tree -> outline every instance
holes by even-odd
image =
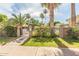
[[[51,31],[50,34],[51,32],[51,37],[54,32],[53,27],[54,29],[54,9],[57,7],[59,7],[57,6],[61,4],[59,3],[44,3],[40,5],[42,5],[42,7],[44,7],[48,8],[50,14],[49,15],[50,19],[49,23]]]
[[[54,27],[56,24],[61,24],[61,22],[57,21],[55,21],[54,23]]]
[[[2,14],[0,14],[0,33],[2,36],[2,32],[5,26],[6,26],[6,21],[7,23],[8,17],[6,15]]]
[[[71,3],[71,27],[74,27],[76,24],[76,16],[75,7],[75,3]]]
[[[4,28],[6,25],[6,21],[7,23],[8,17],[6,15],[2,14],[0,14],[0,28]]]
[[[44,27],[44,22],[43,24],[44,17],[45,17],[43,13],[41,13],[40,16],[41,20],[42,20],[40,28],[40,37],[44,36],[43,35]]]
[[[0,22],[1,22],[7,19],[7,16],[6,15],[0,14]]]
[[[27,21],[28,27],[31,21],[30,19],[31,17],[29,13],[25,14],[26,19],[28,19]]]
[[[37,20],[33,18],[31,18],[31,19],[26,21],[26,24],[29,24],[29,21],[32,26],[32,28],[33,30],[35,26],[39,26],[40,24],[39,20]]]
[[[33,19],[35,18],[31,18],[31,24],[34,26],[39,26],[40,24],[39,20]]]
[[[42,20],[41,24],[43,24],[44,16],[43,12],[42,14],[41,12],[40,17]]]
[[[12,17],[12,22],[17,28],[17,36],[19,37],[21,34],[21,30],[24,23],[25,25],[26,20],[25,15],[23,15],[20,13],[19,15],[13,14],[12,13],[13,19]]]
[[[32,28],[31,19],[31,15],[28,13],[25,15],[28,20],[28,21],[27,25],[28,23],[29,32],[29,36],[31,39],[32,33]]]

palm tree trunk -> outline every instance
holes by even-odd
[[[29,38],[33,37],[32,36],[32,25],[29,25]]]
[[[75,7],[75,3],[71,3],[71,27],[74,27],[76,24],[76,18]]]
[[[23,27],[21,23],[20,28],[20,37],[22,34],[22,27]]]
[[[50,7],[49,5],[50,11],[50,22],[49,20],[50,24],[51,36],[54,34],[54,3],[50,3]]]
[[[20,28],[21,27],[17,26],[17,37],[20,37]]]
[[[30,23],[31,20],[29,19],[28,27],[29,29],[29,38],[33,37],[32,36],[32,25]]]

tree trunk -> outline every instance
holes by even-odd
[[[51,33],[51,37],[54,33],[54,3],[50,3],[50,7],[49,5],[50,11],[50,16],[49,14],[50,18],[50,22],[49,20],[50,24],[49,22]]]
[[[75,7],[75,3],[71,3],[71,23],[70,27],[75,27],[76,23],[76,18]]]
[[[29,38],[33,37],[32,36],[32,25],[30,25],[28,26],[29,30]]]
[[[20,28],[21,27],[17,26],[17,37],[20,37]]]

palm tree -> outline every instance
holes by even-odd
[[[46,16],[47,12],[48,13],[47,9],[44,9],[43,11],[45,19],[45,21],[47,17]]]
[[[42,14],[41,12],[40,17],[42,21],[41,24],[43,24],[44,16],[43,12]]]
[[[75,3],[71,3],[71,27],[74,27],[76,24],[76,16],[75,7]]]
[[[41,13],[40,16],[41,20],[42,20],[40,28],[40,35],[41,33],[40,37],[44,36],[43,35],[44,27],[44,21],[43,23],[44,17],[45,17],[43,13]]]
[[[62,22],[56,21],[54,22],[54,26],[58,24],[62,24],[60,23]]]
[[[39,26],[40,25],[39,20],[37,20],[33,18],[31,18],[32,29],[34,29],[35,26]]]
[[[25,20],[26,20],[25,16],[20,13],[19,15],[13,14],[12,13],[13,18],[12,19],[13,23],[12,21],[13,25],[15,25],[17,28],[17,36],[19,37],[21,34],[21,32],[23,24],[25,24]]]
[[[54,8],[55,10],[56,6],[57,8],[60,3],[44,3],[43,2],[42,7],[44,7],[48,8],[50,15],[49,13],[50,19],[49,23],[51,31],[50,34],[51,32],[51,37],[54,32],[53,27],[54,29]]]
[[[26,19],[28,19],[28,22],[27,25],[28,23],[28,27],[31,21],[30,19],[31,17],[29,13],[28,13],[26,14],[25,15]]]
[[[29,32],[29,36],[31,39],[32,33],[32,28],[31,19],[31,15],[28,13],[25,15],[28,20],[27,25],[28,23]]]

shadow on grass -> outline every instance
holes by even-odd
[[[50,37],[31,37],[35,39],[32,40],[35,42],[52,42],[54,40]]]
[[[16,37],[0,37],[1,46],[2,45],[6,45],[4,44],[8,43],[12,41],[15,41],[16,39]]]
[[[71,38],[63,38],[64,40],[65,41],[69,43],[69,44],[73,44],[73,42],[78,43],[79,43],[79,39]]]
[[[55,43],[58,45],[58,48],[69,48],[61,42],[58,38],[54,38]]]
[[[63,55],[66,56],[78,56],[79,54],[76,54],[76,51],[71,51],[73,50],[69,49],[69,47],[63,44],[59,39],[55,38],[54,39],[54,40],[58,46],[58,50],[59,48],[61,50]],[[60,55],[62,53],[58,51],[56,52]]]

